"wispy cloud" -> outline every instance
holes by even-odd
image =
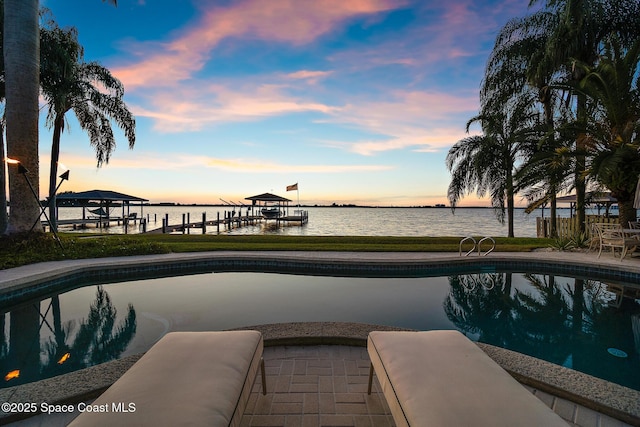
[[[302,165],[292,164],[284,164],[255,159],[221,159],[211,158],[207,166],[230,171],[248,173],[279,173],[289,175],[293,173],[301,174],[308,173],[350,173],[363,172],[382,171],[394,169],[394,166],[384,165],[341,165],[337,164],[325,165],[306,164]]]
[[[250,38],[299,45],[306,44],[327,33],[343,22],[354,17],[388,11],[402,5],[404,1],[392,0],[315,0],[311,2],[304,2],[297,0],[270,0],[267,8],[263,0],[247,0],[235,2],[230,7],[219,7],[216,2],[210,0],[201,4],[202,18],[182,31],[180,35],[163,43],[134,43],[135,49],[130,52],[140,57],[139,61],[113,68],[114,73],[127,87],[172,85],[176,82],[190,78],[201,69],[212,56],[214,48],[223,40],[231,38]]]
[[[310,84],[317,84],[321,80],[329,76],[334,72],[330,71],[319,71],[305,70],[301,70],[296,72],[290,73],[285,76],[288,79],[299,80],[303,80]]]
[[[392,170],[394,166],[379,164],[356,165],[344,164],[290,164],[247,158],[221,158],[208,156],[180,154],[166,155],[161,156],[153,152],[135,152],[128,156],[120,156],[109,163],[109,169],[149,170],[172,171],[186,170],[200,167],[216,169],[228,172],[249,173],[261,174],[266,173],[285,174],[300,173],[298,174],[312,173],[316,174],[353,173]],[[96,169],[95,158],[68,153],[64,153],[65,162],[75,169]],[[45,155],[42,160],[47,160]]]
[[[453,128],[440,128],[427,130],[421,129],[417,129],[413,132],[383,140],[374,140],[350,142],[338,142],[334,141],[327,143],[327,145],[343,149],[358,154],[365,156],[370,156],[389,151],[408,149],[415,152],[438,152],[445,148],[447,148],[457,141],[467,136],[463,131]]]
[[[148,99],[148,105],[132,105],[133,113],[137,116],[154,119],[154,127],[156,131],[169,133],[200,130],[207,126],[222,123],[254,120],[271,116],[304,112],[314,112],[329,114],[335,111],[337,107],[289,95],[285,92],[284,87],[274,84],[238,84],[226,86],[205,83],[198,85],[184,85],[178,98],[173,91],[160,91],[152,93]]]

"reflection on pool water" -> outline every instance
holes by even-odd
[[[219,330],[250,325],[285,322],[322,321],[358,322],[388,325],[424,330],[437,329],[459,329],[472,339],[527,354],[640,390],[640,286],[536,274],[508,273],[473,274],[418,278],[372,278],[309,276],[268,273],[232,273],[224,272],[133,281],[99,286],[89,285],[42,300],[19,305],[0,315],[0,366],[5,387],[49,377],[147,350],[167,332]]]

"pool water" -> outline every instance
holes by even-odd
[[[372,323],[423,330],[440,329],[458,329],[472,339],[523,353],[640,390],[640,286],[538,274],[504,273],[453,275],[440,277],[378,278],[311,276],[269,273],[225,272],[140,280],[102,285],[91,284],[41,300],[21,304],[0,315],[0,368],[3,388],[64,373],[145,351],[167,332],[218,330],[268,323],[315,321]]]

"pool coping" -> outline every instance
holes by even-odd
[[[278,251],[260,252],[238,251],[217,251],[90,259],[39,263],[0,271],[0,302],[11,302],[11,295],[29,298],[49,291],[48,287],[61,286],[56,280],[64,281],[73,276],[104,278],[105,281],[117,281],[120,275],[128,275],[133,271],[149,275],[175,274],[176,270],[191,267],[194,274],[211,268],[259,268],[264,271],[285,269],[290,272],[302,274],[310,268],[320,268],[320,274],[331,274],[336,271],[368,272],[372,275],[394,274],[409,269],[437,274],[443,269],[459,268],[463,271],[477,269],[479,264],[490,265],[494,268],[550,268],[560,272],[575,273],[592,277],[603,274],[624,280],[634,280],[640,284],[640,258],[617,259],[608,254],[598,259],[594,253],[576,252],[540,251],[528,253],[494,252],[485,257],[475,256],[465,257],[455,253],[405,252],[350,252]],[[640,392],[525,355],[484,344],[477,344],[516,378],[523,383],[598,411],[630,424],[640,426]],[[13,392],[13,398],[37,398],[46,403],[64,403],[97,396],[137,360],[137,355],[82,370],[65,376],[47,379],[34,383],[0,390],[0,401]],[[265,337],[265,345],[312,345],[327,344],[366,345],[366,334],[371,330],[371,325],[324,322],[308,323],[247,326],[261,331]],[[87,380],[91,386],[89,390],[82,386]],[[383,328],[400,329],[377,325],[375,331]]]
[[[542,251],[524,253],[494,252],[486,256],[461,256],[455,253],[411,252],[348,252],[294,251],[218,251],[212,252],[180,253],[71,260],[38,263],[0,271],[0,303],[12,304],[22,300],[47,295],[50,287],[63,288],[66,283],[72,289],[75,280],[90,279],[96,282],[114,282],[131,278],[159,277],[180,274],[194,274],[212,271],[249,271],[301,273],[348,275],[395,276],[399,273],[413,272],[417,275],[432,275],[447,274],[454,268],[458,274],[477,272],[479,265],[490,266],[494,269],[520,269],[543,268],[556,274],[575,274],[590,278],[606,277],[607,279],[640,283],[640,258],[627,258],[621,260],[608,256],[596,258],[595,254],[582,252]]]

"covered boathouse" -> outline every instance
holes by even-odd
[[[142,219],[144,215],[143,205],[148,199],[107,190],[90,190],[82,192],[70,192],[62,193],[56,196],[56,211],[60,206],[77,207],[82,207],[82,218],[78,219],[58,220],[58,225],[65,225],[82,226],[92,223],[98,223],[99,226],[108,225],[113,221],[119,223],[122,221],[127,222],[131,221],[135,222]],[[121,215],[111,215],[112,208],[121,207],[122,209]],[[131,212],[132,205],[134,207],[139,206],[139,212],[135,211]],[[55,217],[59,217],[57,211]]]
[[[295,209],[293,215],[290,214],[289,207],[290,199],[270,193],[265,193],[245,198],[245,200],[250,200],[252,203],[253,216],[261,215],[266,220],[275,220],[277,224],[292,222],[298,222],[302,225],[308,222],[308,212],[305,210]]]

